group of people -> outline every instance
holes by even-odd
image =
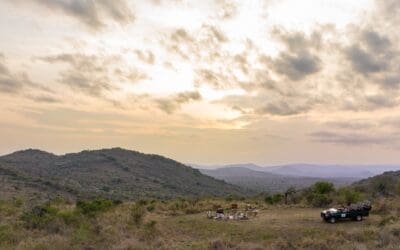
[[[256,207],[252,206],[249,204],[246,205],[245,211],[239,211],[238,206],[237,204],[232,204],[230,209],[228,213],[226,215],[224,210],[220,205],[216,208],[215,212],[211,211],[212,210],[207,211],[207,218],[211,219],[222,220],[246,220],[250,218],[248,217],[254,217],[258,215],[258,211]]]

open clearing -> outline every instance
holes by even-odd
[[[243,221],[218,221],[207,219],[204,213],[191,215],[186,215],[164,218],[160,223],[164,234],[169,234],[174,238],[179,240],[172,243],[176,249],[203,249],[211,246],[210,239],[214,239],[217,245],[223,245],[227,247],[233,246],[245,249],[250,248],[256,249],[273,248],[271,249],[306,247],[309,242],[311,248],[322,249],[337,248],[337,245],[329,245],[329,242],[335,243],[337,241],[343,244],[347,240],[353,242],[349,249],[360,247],[366,247],[365,242],[372,239],[376,231],[376,226],[380,220],[380,216],[376,215],[371,215],[361,222],[349,221],[342,221],[332,224],[324,222],[320,217],[320,213],[321,209],[305,208],[275,208],[263,209],[256,218]]]

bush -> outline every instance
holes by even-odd
[[[98,213],[101,212],[105,211],[111,208],[120,203],[121,202],[109,200],[107,199],[98,198],[91,201],[78,201],[76,205],[76,206],[82,213],[86,215],[93,216]]]
[[[333,183],[327,182],[319,181],[321,182],[317,182],[310,188],[305,192],[305,196],[308,203],[315,207],[323,207],[328,205],[332,203],[333,199],[331,194],[335,191]]]
[[[334,185],[333,183],[320,181],[321,182],[316,182],[313,186],[313,192],[314,192],[318,194],[326,194],[330,193],[334,191]]]
[[[265,202],[272,205],[275,204],[282,202],[282,201],[284,197],[284,195],[280,194],[275,194],[273,195],[268,196],[265,198]]]
[[[89,237],[91,231],[90,230],[90,226],[86,224],[81,224],[74,233],[73,236],[74,240],[79,241],[86,241]]]
[[[155,210],[155,206],[156,205],[152,204],[146,207],[146,208],[148,212],[153,212]]]
[[[131,209],[131,218],[132,222],[135,226],[140,227],[142,223],[146,212],[143,206],[139,205],[140,204],[135,204]]]
[[[11,226],[7,225],[0,225],[0,246],[4,244],[10,244],[14,242],[13,236],[12,234],[12,230]]]
[[[69,225],[74,224],[79,224],[79,223],[81,220],[82,215],[77,211],[76,210],[74,211],[61,211],[56,215],[59,217],[63,220],[65,224]]]
[[[320,194],[316,193],[318,194],[313,194],[311,201],[312,206],[317,207],[324,207],[330,204],[331,204],[332,200],[328,195],[324,194]]]
[[[360,201],[361,201],[361,193],[358,192],[350,188],[343,188],[338,191],[339,197],[341,203],[346,204],[356,203]]]
[[[148,201],[144,199],[141,199],[137,201],[136,204],[141,205],[139,206],[144,206],[148,204]]]
[[[400,181],[399,181],[396,187],[396,191],[399,196],[400,194]]]
[[[45,227],[50,221],[54,220],[58,211],[57,209],[47,205],[44,206],[37,206],[35,207],[30,211],[23,214],[21,219],[24,221],[26,227],[30,229],[37,229],[35,228],[41,229]]]
[[[12,202],[8,201],[4,201],[0,200],[0,215],[3,215],[10,216],[16,213],[17,212],[17,208]]]
[[[146,240],[154,239],[157,234],[157,231],[156,226],[157,222],[152,220],[153,221],[147,222],[149,223],[144,224],[142,232],[143,234],[143,239]]]

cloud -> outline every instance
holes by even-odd
[[[219,17],[223,19],[231,19],[235,17],[238,13],[238,8],[232,1],[222,0],[216,0],[217,8],[219,12],[218,13]]]
[[[202,99],[202,97],[199,92],[195,91],[187,91],[189,92],[185,92],[179,93],[171,97],[156,100],[157,103],[160,110],[164,111],[165,113],[170,114],[174,113],[177,109],[179,109],[181,105],[192,101],[198,101]]]
[[[375,136],[371,135],[356,133],[342,133],[326,131],[318,131],[320,132],[315,132],[308,135],[315,141],[324,143],[337,144],[342,144],[351,146],[372,145],[391,144],[397,141],[398,138],[393,137],[389,136],[388,137],[380,135]]]
[[[391,45],[391,41],[386,37],[380,34],[373,30],[364,30],[361,36],[371,50],[373,50],[377,53],[384,51],[386,51]]]
[[[37,96],[30,96],[29,98],[34,101],[36,102],[43,103],[51,104],[54,103],[58,103],[61,101],[57,98],[52,96],[46,95],[39,95]]]
[[[82,92],[94,96],[98,96],[96,97],[102,96],[103,92],[107,90],[111,90],[112,88],[108,82],[108,78],[106,76],[96,77],[93,75],[87,75],[79,72],[75,70],[66,71],[61,74],[61,80],[60,82],[70,87],[75,90],[78,90]]]
[[[395,24],[400,21],[399,13],[400,9],[400,2],[397,0],[375,0],[375,4],[377,5],[378,13],[378,18],[382,18],[385,22],[387,24],[390,22]]]
[[[116,68],[105,66],[107,65],[114,64],[120,59],[117,57],[102,57],[94,55],[76,54],[59,54],[57,55],[48,56],[37,58],[40,60],[50,63],[63,63],[69,65],[69,69],[62,71],[61,70],[59,82],[83,93],[96,97],[103,97],[104,92],[113,90],[117,87],[111,83],[111,77],[115,72]]]
[[[107,0],[34,0],[30,1],[26,0],[18,0],[17,2],[31,3],[33,2],[53,12],[61,12],[76,19],[91,29],[96,30],[103,28],[106,24],[107,18],[119,24],[126,24],[135,20],[135,16],[125,0],[115,0],[111,1]]]
[[[154,64],[155,62],[155,58],[154,54],[150,51],[148,50],[144,51],[140,50],[135,50],[135,53],[138,58],[142,61],[148,64]]]
[[[6,67],[5,56],[2,54],[0,54],[0,92],[11,93],[15,94],[21,91],[25,84],[31,84],[31,82],[26,74],[24,73],[15,74],[11,73],[7,66]]]
[[[366,75],[370,73],[374,73],[382,71],[387,68],[386,62],[385,61],[381,61],[376,58],[371,54],[359,47],[355,45],[350,47],[345,50],[345,53],[347,57],[351,62],[355,70],[362,74]]]
[[[208,34],[209,38],[213,38],[220,43],[224,43],[229,41],[228,37],[221,31],[214,26],[210,25],[204,25],[203,28]]]
[[[319,50],[321,46],[321,36],[319,32],[314,32],[308,38],[304,33],[298,32],[291,33],[277,29],[275,29],[272,34],[274,38],[281,42],[287,48],[280,53],[276,59],[268,59],[268,56],[266,62],[279,74],[287,76],[290,80],[297,81],[301,80],[307,76],[316,73],[322,69],[322,63],[318,56],[315,55]]]
[[[365,77],[365,81],[377,85],[382,89],[392,91],[393,89],[398,87],[400,80],[400,75],[398,69],[398,65],[400,61],[399,52],[399,47],[394,44],[394,37],[387,33],[385,28],[380,29],[380,33],[376,31],[377,27],[365,27],[361,29],[357,29],[354,33],[356,34],[350,37],[354,40],[353,44],[343,49],[343,53],[350,63],[354,71]]]
[[[21,88],[22,90],[23,83],[22,79],[16,79],[6,75],[0,75],[0,92],[13,93],[17,93]]]
[[[318,57],[310,54],[306,52],[301,52],[298,54],[293,55],[286,53],[282,53],[273,63],[275,70],[279,73],[287,76],[292,80],[297,81],[302,79],[307,76],[319,71],[321,67],[321,63]]]
[[[294,103],[289,104],[288,102],[283,101],[280,101],[276,102],[270,103],[258,110],[258,113],[263,114],[269,114],[281,116],[285,116],[294,115],[306,112],[306,111],[310,110],[311,106],[308,104],[292,104]]]
[[[368,129],[374,128],[376,125],[375,123],[366,121],[360,121],[354,120],[356,121],[342,121],[328,122],[325,124],[331,127],[338,128],[346,130],[354,130],[358,131]]]

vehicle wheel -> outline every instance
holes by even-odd
[[[361,215],[357,215],[356,217],[356,221],[362,221],[363,217]]]
[[[333,224],[334,223],[336,222],[336,218],[333,217],[329,219],[329,222]]]

